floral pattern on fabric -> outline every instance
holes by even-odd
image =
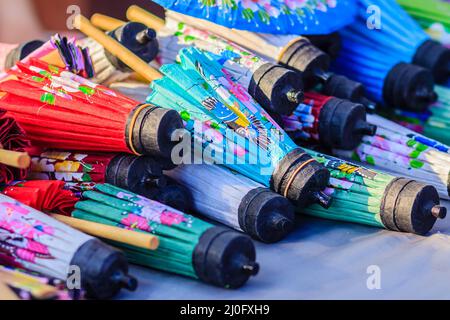
[[[140,103],[103,86],[95,84],[85,79],[60,68],[47,64],[43,61],[31,59],[28,64],[18,62],[17,67],[8,71],[9,77],[0,83],[0,91],[7,93],[0,97],[0,107],[8,111],[23,128],[35,147],[89,151],[122,152],[133,153],[126,143],[125,134],[126,123],[130,114]]]
[[[70,263],[76,251],[85,243],[93,238],[70,227],[39,211],[0,193],[0,264],[12,267],[19,267],[31,271],[38,272],[63,280],[67,279]]]
[[[353,161],[365,163],[388,172],[391,172],[398,176],[408,177],[412,179],[426,183],[435,187],[442,199],[449,199],[448,182],[450,171],[449,165],[450,161],[449,147],[432,139],[419,135],[409,130],[379,116],[369,114],[368,118],[370,123],[377,125],[377,131],[375,136],[363,136],[361,144],[352,151],[338,150],[332,151],[336,156]]]
[[[349,0],[155,0],[161,5],[172,10],[195,17],[205,19],[227,27],[265,33],[284,34],[292,34],[292,30],[296,28],[296,33],[324,34],[333,32],[351,22],[355,12],[354,7],[354,2]]]
[[[381,221],[380,212],[381,202],[386,188],[395,177],[377,171],[368,169],[364,167],[336,158],[311,151],[309,151],[312,157],[325,166],[330,171],[331,177],[328,187],[324,192],[333,198],[329,209],[325,209],[316,204],[304,209],[298,209],[303,213],[318,217],[360,223],[380,227],[385,227]]]
[[[0,202],[0,255],[4,254],[8,256],[12,259],[34,263],[37,258],[42,259],[53,259],[50,253],[48,247],[40,242],[40,238],[45,238],[54,235],[55,231],[52,227],[39,220],[29,216],[30,211],[20,203],[6,202]]]
[[[242,47],[232,42],[218,36],[210,32],[192,27],[182,22],[175,21],[168,17],[166,23],[166,28],[172,31],[173,36],[178,37],[178,44],[188,46],[193,45],[200,49],[211,52],[215,54],[242,66],[254,72],[263,64],[267,62]]]
[[[332,97],[323,96],[319,94],[311,92],[305,93],[305,100],[297,108],[291,116],[282,116],[282,122],[285,130],[293,139],[298,140],[296,139],[307,141],[319,141],[319,119],[322,108]]]
[[[32,154],[31,179],[36,180],[59,180],[67,182],[92,182],[101,183],[105,182],[105,176],[108,165],[116,155],[112,154],[99,154],[91,153],[87,154],[56,151],[47,151],[36,155]]]
[[[202,234],[213,226],[206,222],[162,204],[109,184],[99,184],[91,191],[84,192],[82,201],[76,203],[76,209],[73,213],[73,217],[90,221],[153,234],[159,237],[160,242],[157,250],[144,250],[114,242],[115,246],[122,247],[126,253],[129,260],[134,263],[195,278],[198,277],[194,269],[193,262],[194,251]]]

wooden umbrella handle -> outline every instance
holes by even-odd
[[[21,169],[25,169],[29,167],[31,162],[30,156],[25,152],[9,151],[11,150],[0,149],[0,163],[13,167]]]
[[[50,215],[57,220],[78,230],[96,237],[115,241],[150,250],[156,250],[159,245],[159,238],[153,235],[120,228],[102,224],[55,214]]]
[[[32,288],[33,292],[32,293],[33,297],[37,299],[49,299],[56,296],[57,292],[58,291],[56,287],[44,283],[37,278],[31,276],[22,272],[10,269],[2,269],[0,266],[0,279],[6,284],[16,285],[23,286],[28,288]]]
[[[90,20],[93,25],[98,28],[105,31],[111,31],[116,29],[119,28],[127,22],[123,21],[109,16],[97,13],[95,13],[91,18]]]
[[[138,22],[144,24],[153,29],[157,31],[158,31],[162,30],[165,26],[165,21],[162,19],[158,17],[143,9],[136,5],[131,5],[128,9],[126,13],[127,19],[134,22]]]
[[[163,75],[157,70],[151,67],[131,51],[112,38],[107,35],[103,32],[92,25],[88,19],[82,15],[78,15],[75,19],[75,27],[89,37],[93,39],[103,46],[108,51],[116,56],[123,62],[133,70],[142,75],[146,80],[151,81],[162,78]]]
[[[20,300],[16,294],[12,291],[6,283],[1,280],[0,281],[0,300],[5,301]]]

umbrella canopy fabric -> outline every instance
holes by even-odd
[[[338,157],[364,163],[394,174],[414,179],[418,181],[424,182],[435,187],[439,193],[440,197],[444,199],[449,199],[449,191],[448,184],[450,156],[448,147],[430,139],[426,138],[390,121],[376,115],[369,115],[369,122],[378,125],[377,134],[373,137],[365,136],[362,143],[353,151],[334,150],[334,154]]]
[[[428,111],[423,113],[416,113],[399,110],[395,110],[395,113],[388,113],[387,116],[394,121],[412,130],[445,144],[450,145],[450,89],[442,86],[436,86],[435,89],[439,97],[438,101],[430,107]]]
[[[434,187],[399,176],[397,177],[373,170],[336,158],[310,151],[311,155],[324,165],[330,171],[331,177],[329,187],[326,191],[333,199],[331,206],[327,210],[315,204],[305,208],[297,208],[300,213],[322,218],[359,223],[377,227],[385,228],[392,231],[408,232],[423,235],[429,232],[438,218],[443,219],[446,215],[446,208],[440,205],[438,193]]]
[[[103,151],[103,147],[109,151],[116,151],[127,150],[124,134],[128,113],[140,103],[117,95],[113,91],[96,85],[82,78],[58,68],[50,66],[36,60],[32,60],[32,65],[18,64],[20,71],[9,71],[18,78],[4,81],[0,84],[1,90],[8,93],[1,98],[0,105],[4,106],[22,126],[32,138],[33,145],[47,147],[68,148]]]
[[[352,22],[355,15],[355,2],[351,0],[226,0],[222,1],[216,0],[156,0],[156,2],[168,9],[196,17],[202,18],[227,27],[264,33],[281,34],[328,34],[336,31]]]
[[[82,153],[75,153],[59,151],[44,151],[46,152],[32,154],[31,179],[54,180],[61,180],[59,181],[78,183],[87,182],[104,183],[107,166],[117,154],[105,153],[90,153],[86,154]]]
[[[268,186],[270,175],[261,176],[260,170],[263,165],[273,171],[278,161],[297,147],[287,135],[283,135],[282,129],[239,85],[230,81],[222,71],[222,67],[214,61],[209,59],[198,50],[194,48],[186,48],[180,51],[181,65],[177,64],[164,65],[161,70],[167,77],[153,82],[151,86],[153,90],[147,101],[156,104],[168,106],[180,112],[188,130],[205,127],[207,133],[213,136],[211,145],[220,150],[220,146],[234,158],[249,159],[247,163],[255,163],[258,165],[228,165],[233,169],[238,170],[253,179]],[[251,147],[245,148],[244,141],[239,145],[227,140],[227,129],[234,129],[237,136],[243,138]],[[269,163],[260,164],[254,150],[268,157]],[[187,91],[190,95],[189,101],[186,96]],[[282,136],[282,141],[277,137]],[[219,134],[220,138],[215,139]]]
[[[37,181],[25,181],[13,183],[2,190],[2,193],[20,202],[37,210],[49,213],[54,213],[66,215],[70,215],[74,208],[74,206],[78,199],[71,191],[65,189],[65,183],[61,181],[35,180]]]
[[[286,196],[292,200],[301,202],[320,201],[326,198],[319,190],[323,189],[328,179],[328,172],[310,157],[290,139],[276,122],[253,99],[243,87],[230,75],[225,74],[220,64],[203,54],[197,48],[185,48],[180,51],[180,64],[163,65],[160,70],[166,76],[151,83],[152,92],[147,101],[156,105],[163,105],[175,110],[181,114],[186,129],[191,132],[195,143],[194,147],[203,149],[201,156],[197,150],[193,155],[202,157],[205,162],[222,164]],[[288,173],[283,170],[304,162],[294,174],[293,180],[298,172],[309,166],[314,180],[307,188],[303,185],[307,179],[298,179],[296,183],[302,186],[295,190],[288,184],[283,186],[274,181]],[[304,159],[291,160],[304,155]],[[191,162],[189,150],[187,160]],[[311,192],[312,197],[303,195]],[[187,163],[182,158],[179,163]],[[285,161],[286,167],[279,164]]]
[[[84,200],[77,203],[73,214],[75,218],[157,235],[160,241],[157,250],[148,250],[121,243],[113,242],[114,245],[123,249],[127,255],[128,260],[133,263],[202,280],[222,287],[235,288],[242,286],[251,275],[256,275],[259,266],[254,262],[255,256],[254,245],[248,237],[232,231],[218,227],[157,202],[108,184],[98,184],[93,191],[88,191],[83,194]],[[220,243],[220,248],[216,247],[217,238]],[[244,268],[253,269],[251,273],[247,272]],[[226,253],[226,261],[222,254]]]
[[[24,152],[26,148],[30,146],[30,142],[26,136],[24,131],[12,117],[7,114],[5,110],[0,110],[0,147],[3,149],[13,151]],[[15,180],[21,180],[25,178],[28,172],[28,169],[19,169],[8,166],[4,164],[0,163],[0,183],[9,183]]]

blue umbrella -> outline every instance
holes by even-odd
[[[199,18],[206,19],[227,27],[264,33],[281,34],[328,34],[336,31],[352,22],[355,14],[355,0],[349,0],[154,0],[158,3],[168,9]]]
[[[446,49],[439,44],[432,42],[416,23],[394,1],[376,0],[358,0],[356,22],[341,31],[342,41],[342,50],[333,65],[334,70],[364,84],[370,98],[383,104],[421,112],[426,109],[428,105],[436,100],[436,96],[432,89],[434,83],[431,71],[435,69],[434,64],[439,63],[442,67],[442,59],[446,60]],[[407,63],[414,63],[428,68],[424,68]],[[377,10],[379,14],[379,21],[377,21]]]
[[[343,37],[352,41],[362,43],[376,49],[380,52],[396,58],[401,61],[418,65],[431,70],[436,81],[443,84],[450,76],[450,50],[439,43],[432,40],[428,34],[423,31],[419,24],[410,17],[395,1],[375,0],[358,0],[358,10],[356,22],[342,31]]]

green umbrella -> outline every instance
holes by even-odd
[[[434,38],[442,42],[447,45],[450,45],[450,3],[439,0],[429,0],[425,1],[419,0],[397,0],[398,3]]]
[[[439,205],[439,195],[434,187],[405,178],[395,177],[378,171],[372,170],[329,156],[310,151],[310,155],[325,166],[330,171],[331,177],[329,187],[325,192],[333,198],[330,208],[326,210],[315,204],[308,207],[297,207],[300,213],[322,218],[358,223],[391,230],[421,234],[425,234],[431,230],[437,218],[444,218],[447,210]]]
[[[112,244],[125,250],[129,260],[133,263],[202,280],[223,287],[237,288],[243,285],[251,275],[255,275],[258,271],[258,266],[255,262],[255,248],[250,238],[230,230],[215,226],[157,202],[108,184],[97,184],[93,191],[84,192],[83,196],[85,200],[78,202],[72,216],[79,219],[155,234],[160,238],[160,244],[157,250],[147,250],[115,242]]]

